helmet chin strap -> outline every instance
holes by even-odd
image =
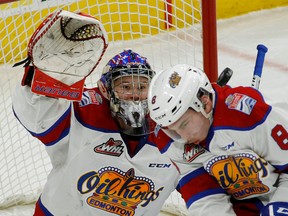
[[[212,110],[208,113],[206,113],[206,112],[203,108],[203,106],[200,110],[201,114],[202,113],[208,120],[209,118],[210,124],[211,125],[213,121],[213,109],[210,109]]]
[[[212,97],[211,95],[212,99],[211,98],[212,102],[212,108],[210,112],[209,111],[208,115],[210,122],[210,126],[212,124],[213,120],[213,113],[215,105],[215,101],[216,103],[215,98],[215,92],[213,89],[211,92]]]
[[[206,118],[210,120],[212,116],[213,110],[213,109],[208,113],[207,114],[204,108],[201,108],[200,111]]]

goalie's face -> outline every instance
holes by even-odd
[[[136,74],[132,74],[116,77],[112,82],[112,87],[113,95],[110,99],[110,105],[112,113],[116,120],[122,132],[128,135],[134,136],[145,135],[153,131],[154,127],[154,123],[150,120],[147,101],[147,97],[150,80],[148,76]]]
[[[115,96],[119,99],[121,100],[134,101],[142,101],[147,99],[148,90],[149,86],[149,81],[147,77],[137,76],[124,76],[117,78],[113,83]]]

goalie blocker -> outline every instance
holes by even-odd
[[[25,72],[22,81],[22,85],[27,85],[31,86],[31,91],[38,94],[58,98],[64,98],[70,100],[81,100],[85,79],[96,67],[99,63],[108,46],[108,39],[107,34],[102,24],[96,19],[90,16],[80,13],[77,14],[62,10],[53,13],[46,18],[35,31],[30,39],[28,46],[28,56],[25,60],[14,65],[15,66],[25,63]]]

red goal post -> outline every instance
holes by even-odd
[[[216,10],[216,0],[202,0],[202,10],[203,42],[203,68],[208,77],[212,82],[216,82],[216,81],[218,77],[218,61],[217,40],[217,31]]]
[[[43,146],[40,142],[36,140],[16,121],[11,108],[11,96],[16,83],[23,75],[23,67],[11,68],[13,64],[26,58],[27,52],[27,44],[32,34],[44,18],[49,14],[58,9],[62,9],[70,11],[87,13],[99,19],[103,24],[108,34],[109,46],[99,65],[87,80],[87,86],[93,86],[98,79],[103,67],[110,58],[125,48],[131,48],[147,58],[153,68],[158,72],[166,67],[181,63],[188,63],[204,69],[211,81],[216,81],[218,74],[217,51],[216,16],[215,0],[185,0],[181,1],[175,0],[105,0],[43,0],[20,0],[0,5],[0,22],[1,26],[0,33],[0,101],[0,121],[1,125],[0,132],[0,156],[1,160],[0,169],[1,176],[0,187],[0,209],[19,204],[33,202],[37,199],[46,180],[47,175],[51,169],[51,164]],[[181,202],[181,198],[171,197],[162,208],[177,215],[183,205],[176,202]]]

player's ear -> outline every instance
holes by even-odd
[[[204,95],[201,97],[201,101],[203,105],[203,109],[204,109],[206,113],[210,113],[213,107],[212,100],[210,99],[208,95]]]

